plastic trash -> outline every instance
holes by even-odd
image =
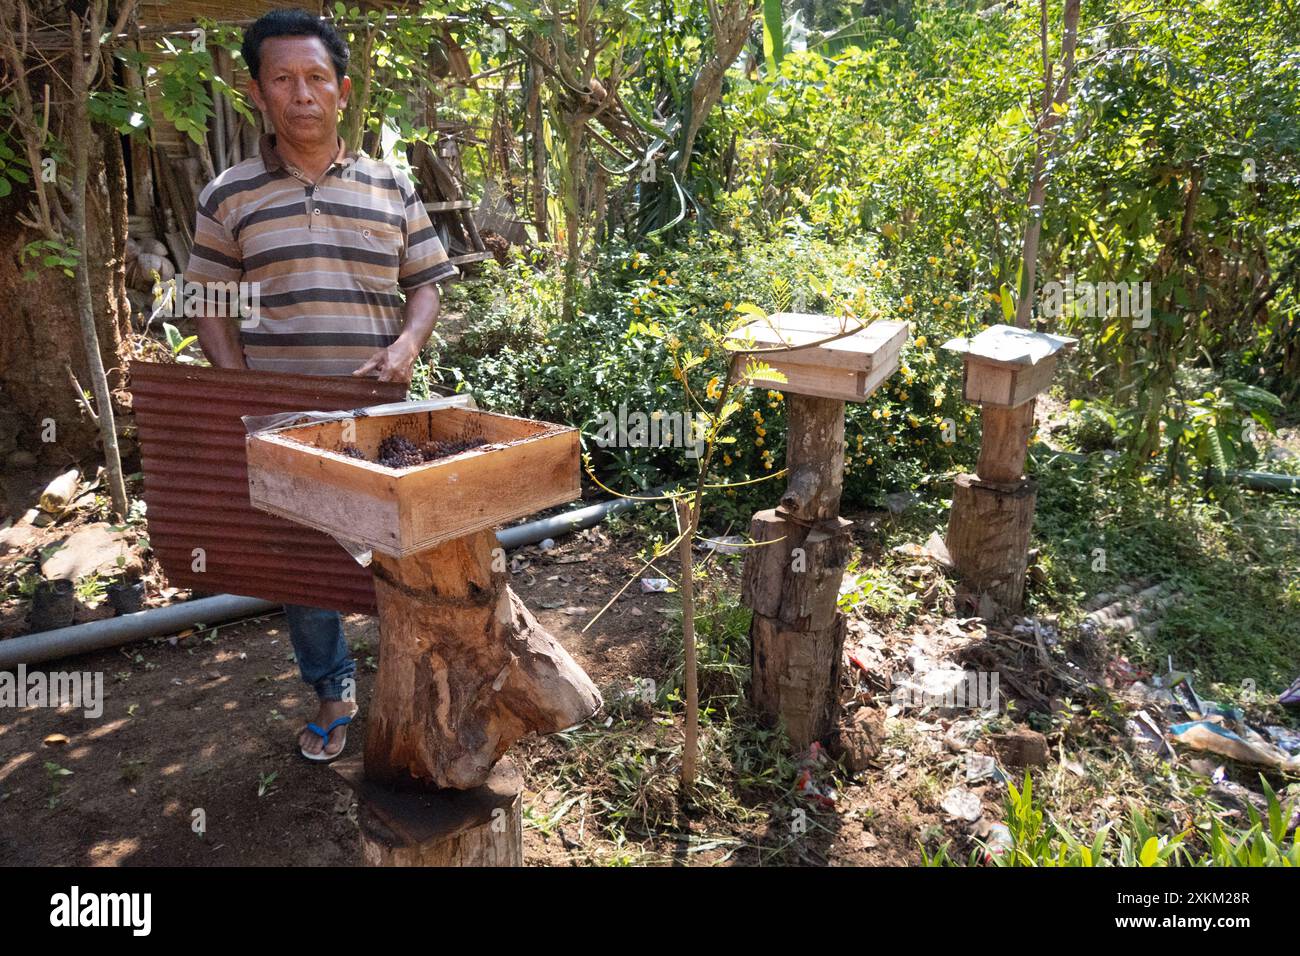
[[[1199,720],[1170,726],[1170,734],[1176,742],[1195,750],[1215,753],[1244,763],[1273,767],[1284,770],[1300,771],[1300,758],[1273,744],[1243,726],[1240,734],[1220,724],[1207,720]]]
[[[983,862],[987,865],[993,863],[995,859],[1002,857],[1014,849],[1014,840],[1008,827],[1002,823],[994,823],[985,838],[983,856]]]
[[[968,822],[974,822],[982,816],[983,812],[982,804],[979,796],[966,788],[956,787],[948,791],[942,799],[940,805],[942,809],[954,818]]]

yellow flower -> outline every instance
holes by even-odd
[[[882,417],[886,419],[891,418],[891,410],[887,408],[882,410]]]
[[[756,409],[753,413],[753,417],[756,422],[761,424],[764,420],[760,410]]]
[[[952,300],[948,300],[943,303],[943,308],[946,310],[951,310],[953,306]]]
[[[729,301],[724,302],[724,310],[728,311],[732,310],[733,304]]]
[[[773,462],[769,459],[764,459],[764,468],[770,471],[773,466]]]
[[[931,302],[934,305],[939,305],[941,301],[939,296],[936,295],[932,297]]]
[[[865,459],[865,464],[869,465],[873,464],[873,457],[869,456]]]
[[[709,398],[716,399],[721,393],[719,377],[715,376],[709,380],[706,389],[706,393]]]
[[[938,258],[932,255],[928,257],[928,261],[930,265],[936,265],[938,262]]]
[[[765,429],[761,427],[756,428],[756,431],[759,436],[765,436],[766,434]]]
[[[871,414],[873,419],[880,419],[881,415],[880,409],[873,409]]]
[[[928,338],[923,335],[918,337],[915,341],[915,345],[919,348],[925,348],[928,343]]]
[[[913,299],[911,295],[906,295],[903,299],[903,303],[907,308],[911,308],[913,303]]]
[[[729,466],[732,464],[732,460],[728,453],[724,453],[723,458],[723,462],[724,466]]]
[[[658,273],[659,278],[660,277],[664,277],[668,275],[665,269],[661,269]]]
[[[755,446],[762,446],[764,443],[764,438],[760,436],[755,439]]]

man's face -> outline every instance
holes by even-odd
[[[349,78],[337,79],[334,66],[324,44],[318,37],[278,37],[265,40],[260,49],[259,77],[251,83],[250,90],[255,103],[270,119],[278,136],[297,146],[307,147],[336,142],[339,110],[346,107],[351,85]]]

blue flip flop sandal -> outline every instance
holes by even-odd
[[[322,738],[322,748],[328,745],[329,736],[333,729],[339,726],[345,726],[351,723],[353,716],[346,715],[335,719],[329,726],[323,730],[314,723],[307,723],[306,729],[316,734]],[[342,755],[346,747],[347,735],[345,730],[342,744],[336,754],[326,754],[323,748],[320,753],[314,754],[308,753],[305,749],[300,748],[301,755],[309,761],[327,763],[336,759]]]

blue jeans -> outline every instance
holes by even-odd
[[[345,688],[351,691],[351,698],[355,699],[355,665],[344,637],[340,613],[335,611],[304,606],[285,604],[284,608],[288,621],[291,640],[302,679],[313,688],[321,701],[339,701],[344,699]]]

